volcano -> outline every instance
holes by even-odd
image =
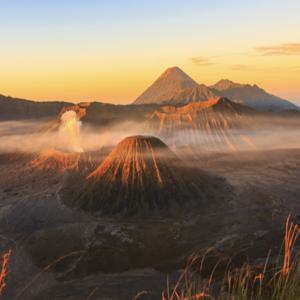
[[[213,93],[222,97],[227,97],[231,99],[236,102],[241,103],[255,109],[263,111],[271,111],[294,110],[299,110],[299,107],[291,102],[271,94],[267,92],[263,89],[256,85],[244,84],[236,83],[226,79],[222,79],[212,86],[209,87]]]
[[[256,85],[244,84],[236,83],[229,80],[223,79],[211,86],[207,86],[203,84],[199,84],[178,67],[173,67],[168,69],[150,86],[132,103],[135,104],[155,104],[164,105],[168,104],[173,105],[184,105],[188,103],[206,101],[213,98],[226,97],[237,103],[241,103],[255,109],[263,111],[274,111],[295,110],[299,110],[299,107],[289,101],[273,95],[264,90]]]
[[[181,160],[158,138],[151,136],[132,136],[121,141],[106,158],[86,179],[84,185],[76,180],[70,180],[62,191],[64,201],[67,205],[89,211],[99,211],[110,214],[123,214],[128,215],[156,213],[163,211],[176,211],[189,203],[199,205],[208,206],[221,200],[230,190],[229,185],[222,180],[199,170],[186,168]]]
[[[201,151],[213,150],[214,151],[220,151],[227,150],[234,151],[238,149],[246,149],[255,147],[248,137],[239,134],[238,129],[244,129],[251,133],[254,124],[253,117],[259,114],[257,111],[241,104],[235,103],[226,98],[222,97],[208,100],[203,102],[194,102],[180,107],[172,105],[164,106],[150,114],[147,115],[149,126],[154,133],[162,138],[167,140],[168,143],[177,147],[197,145],[201,147]]]
[[[168,102],[172,99],[177,97],[177,95],[187,90],[198,87],[198,84],[190,77],[178,67],[171,67],[164,72],[156,81],[137,98],[134,102],[134,104],[145,104],[154,103],[159,104]]]
[[[164,106],[150,114],[146,115],[152,127],[156,127],[160,132],[165,130],[174,129],[192,128],[195,129],[210,129],[220,130],[237,127],[241,118],[256,114],[255,110],[243,105],[233,102],[226,98],[222,97],[200,102],[194,102],[180,107],[172,106],[173,105]]]

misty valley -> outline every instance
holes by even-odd
[[[54,299],[222,299],[215,296],[223,290],[222,279],[231,270],[241,269],[247,263],[257,270],[255,276],[266,269],[265,260],[273,267],[279,258],[287,269],[290,265],[282,251],[283,242],[289,232],[294,234],[290,243],[298,250],[296,241],[300,211],[300,110],[296,105],[268,93],[256,86],[239,84],[224,80],[210,87],[198,84],[176,66],[169,69],[131,105],[116,105],[97,102],[84,102],[76,104],[64,102],[42,103],[0,96],[0,251],[3,255],[0,291],[6,289],[2,299],[27,299],[31,300]],[[175,298],[176,293],[184,293],[188,274],[196,278],[203,292]]]

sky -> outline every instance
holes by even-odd
[[[42,101],[46,100],[95,101],[118,103],[130,103],[168,67],[178,66],[198,82],[210,85],[221,79],[229,79],[238,82],[256,84],[274,94],[300,103],[300,0],[253,0],[249,1],[233,0],[184,0],[110,0],[53,0],[49,1],[33,0],[0,0],[0,94]]]

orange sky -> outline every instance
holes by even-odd
[[[223,78],[243,83],[257,84],[268,91],[277,95],[300,103],[300,23],[300,2],[291,0],[284,1],[270,0],[247,3],[231,0],[219,5],[205,1],[152,1],[147,4],[136,0],[112,3],[105,3],[101,1],[75,2],[54,0],[48,3],[38,3],[32,0],[27,0],[26,4],[10,2],[0,5],[0,9],[5,12],[0,21],[1,46],[0,51],[0,94],[38,100],[98,101],[118,103],[130,103],[168,67],[178,66],[198,82],[210,85]]]

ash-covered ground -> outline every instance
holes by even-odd
[[[36,158],[34,154],[14,153],[4,153],[0,155],[0,191],[1,253],[12,248],[6,289],[2,299],[88,299],[131,299],[142,291],[141,299],[158,299],[166,286],[168,274],[171,282],[175,281],[190,254],[197,252],[202,253],[208,248],[212,249],[213,256],[209,264],[213,265],[216,261],[229,259],[238,264],[248,259],[253,262],[265,257],[270,249],[276,254],[281,245],[283,225],[287,215],[291,212],[296,218],[300,213],[300,184],[300,148],[282,149],[231,151],[222,153],[189,155],[184,152],[186,166],[195,167],[220,177],[224,177],[234,190],[233,195],[223,195],[228,202],[225,208],[217,207],[209,210],[205,208],[173,218],[159,216],[143,219],[136,217],[102,216],[67,207],[61,200],[60,191],[66,179],[73,173],[88,174],[94,167],[92,160],[98,165],[106,156],[109,151],[104,150],[82,157],[79,169],[66,171],[35,168],[29,163]],[[182,154],[179,149],[177,155],[182,158]]]

